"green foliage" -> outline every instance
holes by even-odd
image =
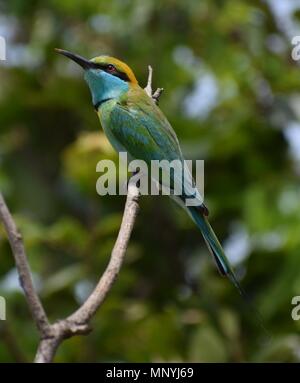
[[[116,160],[116,156],[101,130],[80,70],[54,52],[56,46],[90,57],[105,53],[121,58],[133,68],[141,84],[146,84],[148,63],[154,67],[154,85],[166,88],[159,104],[178,134],[186,159],[205,159],[206,200],[211,212],[211,223],[227,248],[241,231],[248,247],[238,252],[239,258],[235,264],[243,286],[263,316],[265,326],[273,338],[268,339],[251,312],[228,281],[219,276],[197,229],[181,210],[165,197],[144,197],[141,201],[141,209],[122,271],[106,302],[93,320],[94,331],[86,337],[77,337],[65,342],[58,351],[57,361],[77,362],[82,361],[275,361],[300,362],[300,323],[291,319],[291,297],[300,294],[300,212],[299,157],[293,156],[287,133],[290,124],[299,122],[300,67],[290,59],[291,43],[265,2],[194,0],[186,1],[113,1],[88,0],[80,1],[0,0],[0,31],[9,30],[7,63],[0,62],[0,186],[22,232],[38,289],[51,320],[60,318],[72,312],[90,291],[105,268],[121,222],[124,197],[98,196],[95,191],[97,162],[104,158]],[[0,233],[0,295],[7,297],[7,321],[0,323],[0,361],[32,360],[36,348],[38,336],[18,285],[12,256],[2,227]],[[207,108],[192,97],[200,80],[210,81],[210,85],[201,96]],[[216,93],[209,103],[212,87]]]

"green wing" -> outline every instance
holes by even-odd
[[[124,103],[116,103],[110,114],[110,131],[116,140],[133,158],[143,160],[149,165],[152,159],[160,161],[165,160],[169,161],[178,160],[182,161],[182,166],[184,159],[176,135],[166,118],[160,110],[150,98],[141,90],[136,97],[128,97]],[[182,190],[184,180],[184,196],[193,196],[197,198],[200,205],[203,201],[198,191],[194,189],[194,183],[191,175],[189,171],[186,171],[183,180],[183,172],[171,174],[171,181],[173,185],[177,185]],[[161,180],[155,180],[161,183]]]
[[[145,95],[149,100],[140,99],[136,102],[132,102],[125,104],[116,104],[110,114],[110,130],[114,137],[128,152],[133,158],[145,160],[148,164],[152,160],[166,160],[171,161],[175,159],[183,160],[178,141],[174,132],[166,119],[149,97]]]

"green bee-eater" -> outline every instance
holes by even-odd
[[[84,77],[91,91],[93,105],[96,110],[105,133],[115,150],[122,152],[127,152],[130,158],[143,160],[149,165],[152,160],[167,160],[171,162],[176,159],[184,160],[177,137],[169,122],[154,101],[139,85],[134,73],[126,64],[115,58],[107,56],[101,56],[88,60],[80,56],[64,50],[57,49],[58,52],[74,61],[84,69]],[[242,290],[216,236],[207,219],[208,212],[198,191],[195,192],[193,178],[189,172],[185,172],[183,181],[182,174],[173,176],[173,183],[184,183],[183,192],[179,199],[200,230],[215,261],[221,274],[228,276],[242,294]],[[199,206],[185,206],[184,201],[192,194],[199,202]]]

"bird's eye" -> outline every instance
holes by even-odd
[[[113,66],[115,65],[109,64],[107,66],[107,71],[111,73],[115,72],[116,70],[117,69]]]

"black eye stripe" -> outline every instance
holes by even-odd
[[[127,82],[129,82],[130,81],[126,73],[117,71],[117,72],[113,74],[114,76],[118,77],[123,80]]]
[[[93,63],[93,67],[96,69],[100,69],[107,72],[108,73],[125,81],[129,82],[130,80],[127,75],[126,73],[119,71],[114,67],[116,71],[115,73],[110,73],[108,69],[109,65],[113,65],[111,64],[107,64]]]

